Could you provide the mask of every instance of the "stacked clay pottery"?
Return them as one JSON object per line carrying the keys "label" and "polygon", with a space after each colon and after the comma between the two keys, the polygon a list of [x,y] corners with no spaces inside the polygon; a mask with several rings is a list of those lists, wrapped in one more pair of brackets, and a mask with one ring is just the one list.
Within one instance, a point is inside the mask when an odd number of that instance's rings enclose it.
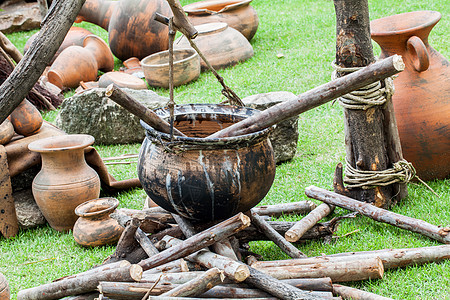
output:
{"label": "stacked clay pottery", "polygon": [[108,72],[104,74],[99,78],[98,83],[98,87],[103,88],[107,87],[114,82],[117,86],[121,88],[140,89],[147,89],[147,86],[143,80],[137,77],[127,73],[123,72],[116,72]]}
{"label": "stacked clay pottery", "polygon": [[12,138],[14,134],[14,128],[12,124],[9,120],[10,119],[5,119],[0,125],[0,145],[3,145],[8,143]]}
{"label": "stacked clay pottery", "polygon": [[100,179],[96,172],[86,163],[84,155],[84,149],[94,143],[94,139],[91,135],[77,134],[71,135],[63,135],[46,138],[35,141],[29,144],[28,148],[32,151],[41,153],[42,167],[40,171],[33,180],[32,189],[33,195],[42,213],[53,229],[60,231],[66,231],[72,229],[77,217],[74,210],[80,204],[92,199],[98,198],[100,191]]}
{"label": "stacked clay pottery", "polygon": [[[173,70],[173,74],[174,86],[178,86],[197,79],[200,73],[200,57],[194,49],[190,48],[191,49],[174,49],[173,54],[174,59]],[[141,63],[144,73],[145,78],[150,86],[168,88],[169,86],[169,50],[164,51],[153,54],[143,59]]]}
{"label": "stacked clay pottery", "polygon": [[393,102],[404,158],[413,164],[417,171],[417,175],[424,180],[441,179],[450,177],[450,62],[428,44],[429,33],[441,18],[441,13],[433,11],[417,11],[387,17],[371,21],[371,37],[381,46],[381,59],[396,54],[402,55],[406,65],[405,70],[394,79],[395,91]]}
{"label": "stacked clay pottery", "polygon": [[168,27],[154,20],[156,12],[169,17],[171,13],[170,7],[165,0],[123,0],[119,1],[97,0],[87,0],[80,11],[77,18],[77,22],[86,21],[96,24],[108,31],[108,38],[110,47],[114,55],[118,58],[123,61],[129,58],[134,57],[141,59],[151,54],[168,49]]}
{"label": "stacked clay pottery", "polygon": [[79,218],[75,223],[73,229],[73,235],[76,242],[82,246],[95,247],[105,245],[110,245],[116,243],[119,239],[124,229],[116,220],[110,217],[119,204],[118,200],[114,198],[99,198],[91,200],[85,202],[76,207],[75,212]]}
{"label": "stacked clay pottery", "polygon": [[252,39],[256,32],[259,24],[259,20],[255,9],[250,4],[251,0],[206,0],[189,4],[183,7],[193,25],[198,25],[206,23],[225,22],[231,27],[242,33],[248,40]]}
{"label": "stacked clay pottery", "polygon": [[36,107],[27,100],[25,98],[13,111],[8,118],[9,118],[13,126],[16,133],[25,136],[29,136],[34,134],[38,132],[43,124],[43,120],[42,116]]}
{"label": "stacked clay pottery", "polygon": [[[50,66],[63,50],[71,46],[77,45],[78,46],[83,46],[83,42],[85,37],[92,34],[89,30],[79,27],[71,27],[65,37],[60,47],[59,47],[50,64]],[[24,48],[24,52],[26,52],[29,48],[33,40],[34,40],[38,33],[36,33],[30,37],[26,43]]]}
{"label": "stacked clay pottery", "polygon": [[[224,68],[246,60],[252,57],[254,53],[251,45],[247,39],[237,30],[228,26],[226,23],[206,23],[195,27],[198,31],[198,36],[196,37],[195,42],[198,47],[212,66],[216,69]],[[191,48],[189,41],[187,40],[185,36],[181,36],[175,41],[174,46],[176,48]],[[202,59],[201,64],[202,70],[207,70],[207,65]]]}
{"label": "stacked clay pottery", "polygon": [[8,283],[5,276],[1,273],[0,274],[0,300],[9,300],[10,298],[10,292]]}
{"label": "stacked clay pottery", "polygon": [[114,66],[114,58],[107,44],[99,37],[95,35],[89,35],[84,38],[83,42],[83,46],[71,46],[67,48],[59,55],[51,66],[47,75],[48,81],[61,89],[66,88],[75,88],[79,86],[81,81],[95,81],[99,70],[106,72],[113,70]]}

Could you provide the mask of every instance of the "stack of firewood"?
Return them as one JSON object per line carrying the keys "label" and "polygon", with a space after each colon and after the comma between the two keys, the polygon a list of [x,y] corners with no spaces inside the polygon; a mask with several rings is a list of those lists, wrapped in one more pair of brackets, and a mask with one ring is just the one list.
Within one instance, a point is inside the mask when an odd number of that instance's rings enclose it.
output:
{"label": "stack of firewood", "polygon": [[[340,219],[317,223],[337,206],[344,207],[375,219],[430,236],[447,243],[450,230],[429,224],[423,221],[402,216],[341,195],[310,186],[305,193],[311,197],[325,202],[318,206],[309,201],[256,207],[245,214],[241,213],[219,223],[193,223],[186,219],[157,207],[142,210],[120,209],[112,215],[125,229],[113,254],[105,260],[103,264],[85,272],[58,279],[51,283],[20,291],[16,299],[59,299],[67,296],[71,299],[180,299],[184,297],[194,298],[275,299],[390,299],[337,283],[382,278],[384,270],[401,267],[439,261],[450,257],[450,245],[404,249],[392,249],[335,254],[316,257],[307,257],[288,241],[298,242],[303,240],[329,237],[336,229]],[[270,239],[293,259],[273,261],[258,261],[258,255],[249,251],[248,241]],[[298,222],[267,221],[272,217],[283,214],[308,214]]]}

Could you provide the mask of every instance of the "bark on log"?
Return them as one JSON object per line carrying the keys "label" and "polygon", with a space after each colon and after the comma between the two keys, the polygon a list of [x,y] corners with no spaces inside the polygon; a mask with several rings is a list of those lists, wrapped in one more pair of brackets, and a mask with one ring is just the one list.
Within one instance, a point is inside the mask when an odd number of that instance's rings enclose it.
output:
{"label": "bark on log", "polygon": [[440,242],[448,244],[450,243],[450,227],[442,227],[431,224],[421,220],[405,216],[375,206],[367,203],[361,202],[345,196],[316,187],[310,186],[305,189],[305,192],[308,197],[316,199],[329,204],[334,205],[353,211],[355,211],[376,221],[387,223],[394,226],[427,236]]}
{"label": "bark on log", "polygon": [[254,207],[253,210],[261,216],[265,216],[278,217],[282,215],[298,214],[302,215],[307,214],[313,210],[317,205],[313,202],[308,200],[306,201],[301,201],[289,203],[284,203],[272,205],[266,205]]}
{"label": "bark on log", "polygon": [[137,230],[140,224],[139,220],[133,218],[131,221],[122,233],[117,244],[115,252],[104,261],[104,265],[105,264],[116,262],[122,260],[126,260],[130,261],[129,258],[132,253],[137,249],[142,249],[137,241],[136,242],[135,235]]}
{"label": "bark on log", "polygon": [[170,262],[154,268],[144,271],[148,274],[154,273],[153,274],[165,272],[166,273],[190,272],[190,269],[187,263],[184,259],[178,259],[178,260]]}
{"label": "bark on log", "polygon": [[382,278],[384,271],[383,262],[378,258],[373,258],[372,259],[345,261],[335,261],[323,263],[299,265],[295,265],[276,267],[268,267],[258,268],[258,270],[278,279],[303,278],[315,278],[330,277],[333,282],[340,282],[357,281],[369,279],[377,279]]}
{"label": "bark on log", "polygon": [[394,300],[391,298],[389,298],[372,293],[354,288],[340,285],[336,284],[333,284],[333,293],[336,295],[343,297],[344,299],[363,300]]}
{"label": "bark on log", "polygon": [[292,226],[284,235],[287,241],[292,242],[297,242],[305,233],[322,219],[331,213],[334,207],[327,204],[323,203],[310,212],[310,213]]}
{"label": "bark on log", "polygon": [[138,242],[142,248],[148,256],[149,257],[158,253],[160,253],[159,252],[148,237],[147,236],[140,228],[137,228],[136,230],[135,237]]}
{"label": "bark on log", "polygon": [[89,275],[96,274],[110,270],[127,267],[131,265],[131,263],[125,260],[123,260],[117,262],[105,265],[101,265],[88,270],[87,271],[63,277],[53,280],[53,282],[64,280],[71,279],[79,277],[84,277]]}
{"label": "bark on log", "polygon": [[27,289],[19,291],[17,295],[17,300],[28,300],[51,299],[59,299],[63,297],[95,291],[100,281],[140,281],[142,274],[142,268],[137,265],[130,265],[122,268],[117,268],[101,272],[97,272],[83,276],[76,277],[58,281]]}
{"label": "bark on log", "polygon": [[170,213],[164,212],[157,212],[149,209],[143,210],[137,210],[131,209],[121,208],[112,213],[110,216],[116,220],[121,226],[126,227],[129,222],[134,218],[140,220],[140,228],[146,233],[154,233],[160,231],[169,227],[169,223],[175,223]]}
{"label": "bark on log", "polygon": [[182,284],[197,277],[206,271],[195,271],[175,273],[147,273],[147,271],[144,271],[141,278],[140,282],[153,283],[157,282],[160,284],[170,284],[168,283],[177,284]]}
{"label": "bark on log", "polygon": [[99,293],[97,292],[91,292],[93,293],[88,293],[74,296],[70,296],[62,298],[62,300],[93,300],[99,297]]}
{"label": "bark on log", "polygon": [[17,63],[18,63],[22,60],[23,56],[22,54],[1,31],[0,34],[0,47]]}
{"label": "bark on log", "polygon": [[233,136],[238,136],[262,130],[284,120],[321,105],[343,95],[377,81],[396,74],[403,70],[405,66],[400,56],[395,55],[375,63],[363,69],[315,88],[298,96],[297,99],[278,104],[271,107],[254,116],[243,120],[217,132],[207,138],[219,138]]}
{"label": "bark on log", "polygon": [[284,252],[291,257],[294,258],[306,257],[307,256],[290,243],[272,227],[265,221],[251,208],[250,213],[251,219],[255,227],[256,227],[262,232],[273,242]]}
{"label": "bark on log", "polygon": [[161,295],[161,296],[178,297],[182,297],[199,296],[213,287],[223,282],[224,278],[223,274],[220,270],[216,268],[212,268],[207,271],[203,274],[194,279],[171,290]]}
{"label": "bark on log", "polygon": [[160,295],[170,290],[179,285],[167,284],[159,284],[155,286],[155,283],[135,282],[113,282],[103,281],[99,283],[97,288],[100,293],[104,296],[113,299],[142,299],[148,291],[149,295]]}
{"label": "bark on log", "polygon": [[145,270],[155,267],[176,259],[184,257],[206,247],[210,246],[216,242],[228,237],[245,228],[250,225],[250,221],[248,217],[241,213],[240,213],[216,225],[193,236],[185,240],[183,244],[172,247],[142,261],[138,264]]}
{"label": "bark on log", "polygon": [[46,18],[41,25],[41,29],[27,52],[7,79],[0,87],[0,123],[2,123],[7,117],[20,103],[25,97],[37,81],[63,41],[69,29],[72,25],[78,13],[85,1],[83,0],[59,0],[52,3]]}

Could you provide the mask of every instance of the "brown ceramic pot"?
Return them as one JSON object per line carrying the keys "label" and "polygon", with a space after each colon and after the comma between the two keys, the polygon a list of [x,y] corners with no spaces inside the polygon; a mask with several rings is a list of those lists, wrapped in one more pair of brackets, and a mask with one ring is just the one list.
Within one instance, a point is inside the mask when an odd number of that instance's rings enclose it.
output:
{"label": "brown ceramic pot", "polygon": [[96,0],[87,0],[83,6],[78,17],[78,21],[87,21],[99,25],[108,31],[110,48],[116,57],[123,61],[131,57],[135,57],[141,59],[151,54],[168,49],[168,27],[154,20],[156,12],[168,16],[172,14],[168,3],[164,0],[126,0],[118,1]]}
{"label": "brown ceramic pot", "polygon": [[9,300],[10,298],[10,292],[8,283],[5,276],[1,273],[0,274],[0,300]]}
{"label": "brown ceramic pot", "polygon": [[46,138],[30,143],[28,148],[32,151],[41,153],[42,163],[42,169],[36,176],[33,181],[32,190],[36,202],[44,216],[52,228],[59,231],[64,231],[72,229],[77,217],[74,211],[77,206],[82,203],[99,197],[100,189],[100,180],[98,175],[86,162],[84,156],[84,149],[94,143],[94,139],[91,135],[77,134],[72,135],[64,135]]}
{"label": "brown ceramic pot", "polygon": [[43,120],[42,116],[36,107],[27,100],[25,98],[14,110],[10,115],[9,118],[14,128],[15,132],[21,135],[28,136],[32,135],[38,132],[43,124]]}
{"label": "brown ceramic pot", "polygon": [[[173,56],[174,54],[173,74],[174,82],[174,86],[178,86],[197,79],[200,73],[200,58],[194,49],[183,49],[174,49]],[[168,50],[153,54],[143,59],[141,63],[144,73],[145,78],[150,86],[168,88],[169,86],[169,51]]]}
{"label": "brown ceramic pot", "polygon": [[[225,68],[246,60],[252,57],[254,53],[251,45],[247,39],[238,31],[230,27],[225,23],[206,23],[195,27],[198,31],[198,35],[195,40],[195,42],[198,47],[212,66],[216,69]],[[191,48],[189,41],[183,36],[182,36],[175,41],[174,46],[176,48]],[[207,65],[202,59],[201,64],[202,70],[207,70]]]}
{"label": "brown ceramic pot", "polygon": [[79,86],[81,81],[87,82],[90,81],[95,81],[99,70],[106,72],[111,71],[114,67],[114,58],[107,44],[99,37],[94,35],[90,35],[85,37],[83,42],[83,46],[71,46],[65,49],[57,58],[51,66],[47,75],[48,81],[61,89],[68,88],[75,88]]}
{"label": "brown ceramic pot", "polygon": [[98,198],[83,203],[75,208],[75,214],[80,217],[75,223],[73,229],[73,235],[76,242],[82,246],[93,247],[114,244],[118,241],[124,229],[116,220],[110,217],[110,214],[116,209],[119,204],[118,200],[114,198]]}
{"label": "brown ceramic pot", "polygon": [[130,74],[123,72],[107,72],[100,77],[98,83],[98,87],[103,88],[107,87],[113,83],[122,88],[139,89],[147,89],[147,86],[144,80],[138,78]]}
{"label": "brown ceramic pot", "polygon": [[12,138],[14,134],[14,128],[12,124],[9,119],[5,119],[0,125],[0,145],[3,145],[8,143]]}
{"label": "brown ceramic pot", "polygon": [[231,27],[242,33],[248,40],[252,39],[256,32],[259,24],[259,20],[255,9],[250,4],[251,0],[206,0],[188,4],[182,8],[187,12],[189,19],[193,25],[198,25],[206,23],[223,22],[227,23]]}
{"label": "brown ceramic pot", "polygon": [[[275,164],[273,150],[268,137],[271,129],[265,129],[261,131],[241,136],[218,139],[209,139],[204,137],[260,112],[249,108],[226,105],[198,104],[190,105],[176,105],[175,110],[175,126],[188,136],[186,137],[175,136],[172,143],[169,135],[157,131],[141,121],[146,131],[146,136],[140,150],[138,165],[138,176],[147,195],[157,204],[167,210],[190,219],[203,220],[211,220],[227,218],[237,213],[246,211],[259,203],[269,191],[275,177]],[[167,120],[171,114],[165,108],[154,111],[161,117]],[[173,145],[172,151],[166,151],[169,144]]]}
{"label": "brown ceramic pot", "polygon": [[137,77],[140,78],[144,78],[143,70],[139,59],[135,57],[133,57],[123,61],[123,65],[124,65],[126,69],[124,71],[125,73],[132,74]]}
{"label": "brown ceramic pot", "polygon": [[395,91],[393,101],[404,158],[414,164],[419,177],[424,180],[441,179],[450,177],[450,62],[428,44],[428,34],[441,18],[441,14],[433,11],[417,11],[387,17],[371,21],[371,31],[372,37],[380,46],[382,51],[381,59],[396,54],[402,55],[407,68],[394,79]]}

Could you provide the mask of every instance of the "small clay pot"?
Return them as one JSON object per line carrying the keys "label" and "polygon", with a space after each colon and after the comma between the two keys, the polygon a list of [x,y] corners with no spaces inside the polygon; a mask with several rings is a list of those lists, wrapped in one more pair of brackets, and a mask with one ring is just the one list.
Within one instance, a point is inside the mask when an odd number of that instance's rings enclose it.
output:
{"label": "small clay pot", "polygon": [[82,203],[75,208],[75,214],[80,218],[74,223],[73,234],[74,238],[77,243],[83,246],[92,247],[114,244],[118,241],[124,229],[116,220],[110,217],[110,214],[116,209],[119,204],[118,200],[114,198],[98,198]]}
{"label": "small clay pot", "polygon": [[100,77],[97,85],[101,88],[105,88],[113,83],[122,88],[139,89],[147,89],[147,85],[143,80],[136,77],[130,74],[123,72],[107,72]]}
{"label": "small clay pot", "polygon": [[193,25],[199,25],[207,23],[224,22],[241,33],[250,41],[256,33],[259,23],[259,19],[256,11],[250,4],[251,0],[206,0],[189,4],[183,7],[188,16],[189,19]]}
{"label": "small clay pot", "polygon": [[[194,49],[174,49],[173,55],[174,55],[173,73],[174,81],[174,86],[178,86],[197,79],[200,73],[200,60],[199,56]],[[153,54],[143,59],[141,62],[145,77],[150,86],[168,88],[169,86],[169,51],[168,50]]]}
{"label": "small clay pot", "polygon": [[10,298],[10,292],[8,283],[5,276],[1,273],[0,274],[0,300],[9,300]]}
{"label": "small clay pot", "polygon": [[144,78],[143,70],[140,62],[138,58],[134,57],[133,57],[124,61],[123,64],[126,68],[124,71],[125,73],[132,74],[137,77],[140,78]]}
{"label": "small clay pot", "polygon": [[10,119],[5,119],[0,125],[0,145],[3,145],[8,143],[12,138],[14,134],[14,128],[12,124],[9,120]]}
{"label": "small clay pot", "polygon": [[43,120],[42,116],[36,107],[27,100],[25,98],[15,109],[10,115],[9,118],[14,128],[14,131],[19,134],[25,136],[29,136],[34,134],[38,132],[43,124]]}
{"label": "small clay pot", "polygon": [[[195,27],[198,31],[198,35],[195,40],[195,42],[198,47],[212,66],[216,69],[225,68],[246,60],[252,57],[254,53],[251,45],[247,39],[237,30],[228,26],[226,23],[206,23]],[[174,42],[174,48],[191,48],[189,41],[183,36],[182,36]],[[202,71],[203,71],[208,69],[206,64],[202,59],[201,64]]]}

